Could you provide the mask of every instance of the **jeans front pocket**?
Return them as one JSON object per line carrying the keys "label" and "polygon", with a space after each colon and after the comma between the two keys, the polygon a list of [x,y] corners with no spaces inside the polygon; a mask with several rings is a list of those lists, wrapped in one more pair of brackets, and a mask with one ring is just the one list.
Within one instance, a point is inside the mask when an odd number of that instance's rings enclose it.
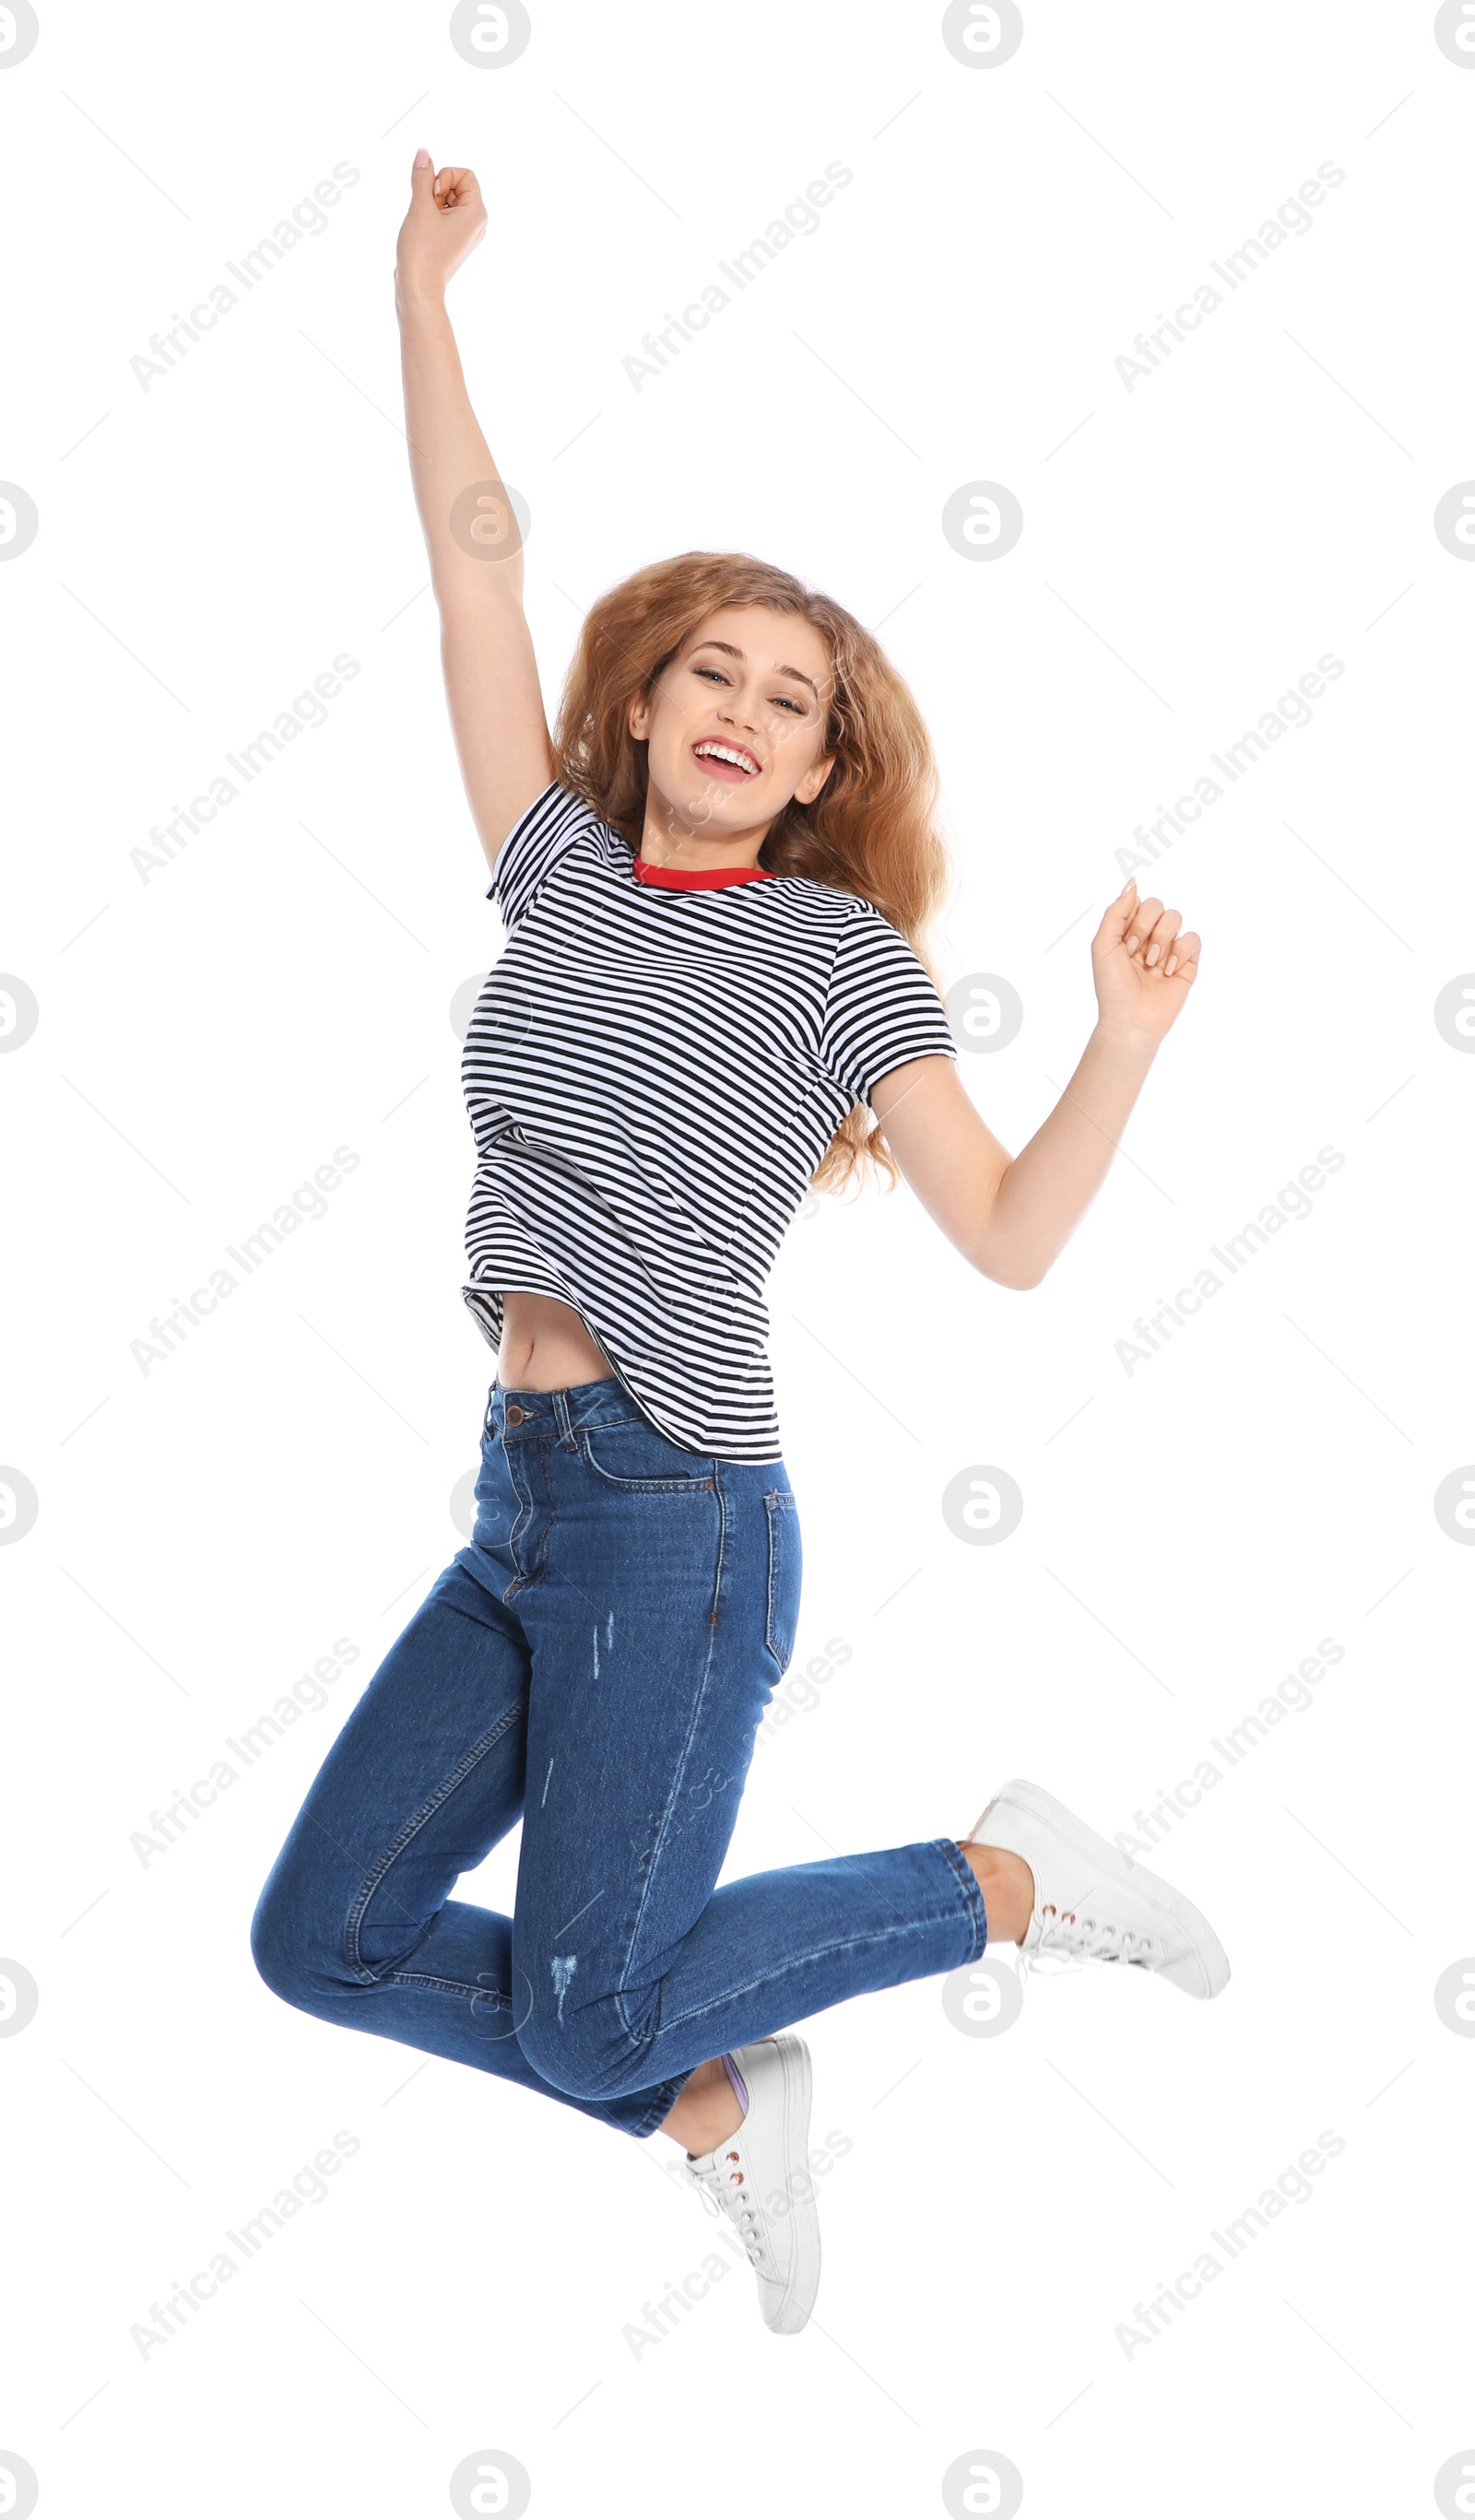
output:
{"label": "jeans front pocket", "polygon": [[768,1544],[768,1590],[766,1642],[782,1676],[787,1669],[794,1649],[802,1585],[802,1546],[796,1499],[790,1491],[774,1491],[765,1496]]}
{"label": "jeans front pocket", "polygon": [[643,1417],[598,1421],[577,1430],[579,1449],[584,1462],[603,1485],[627,1493],[684,1493],[710,1490],[714,1485],[715,1464],[711,1458],[689,1452],[663,1436]]}

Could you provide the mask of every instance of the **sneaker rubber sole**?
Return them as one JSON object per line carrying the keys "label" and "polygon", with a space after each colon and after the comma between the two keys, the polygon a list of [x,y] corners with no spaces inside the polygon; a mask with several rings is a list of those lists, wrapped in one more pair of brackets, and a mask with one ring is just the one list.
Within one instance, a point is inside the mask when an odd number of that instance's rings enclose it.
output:
{"label": "sneaker rubber sole", "polygon": [[[797,2333],[807,2323],[818,2293],[821,2269],[821,2246],[818,2207],[808,2162],[808,2141],[812,2105],[813,2069],[807,2045],[797,2037],[781,2033],[774,2042],[782,2063],[784,2158],[789,2167],[790,2225],[793,2250],[788,2282],[779,2309],[769,2322],[773,2333]],[[801,2181],[806,2193],[797,2192]]]}

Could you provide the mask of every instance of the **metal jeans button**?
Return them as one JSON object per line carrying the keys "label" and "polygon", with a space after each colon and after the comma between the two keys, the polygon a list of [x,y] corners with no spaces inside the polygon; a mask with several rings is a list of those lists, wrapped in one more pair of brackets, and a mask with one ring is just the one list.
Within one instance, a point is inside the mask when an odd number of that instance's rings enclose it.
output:
{"label": "metal jeans button", "polygon": [[506,1411],[506,1422],[511,1425],[516,1425],[521,1423],[525,1414],[517,1404],[511,1404]]}

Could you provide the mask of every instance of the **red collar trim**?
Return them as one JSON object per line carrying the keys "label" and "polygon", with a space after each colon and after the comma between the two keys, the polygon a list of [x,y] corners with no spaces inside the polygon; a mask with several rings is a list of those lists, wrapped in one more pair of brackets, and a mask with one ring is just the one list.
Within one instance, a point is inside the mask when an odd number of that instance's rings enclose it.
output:
{"label": "red collar trim", "polygon": [[688,889],[706,889],[771,878],[772,871],[759,868],[722,867],[700,870],[680,870],[655,864],[636,855],[632,862],[634,876],[642,882],[663,888]]}

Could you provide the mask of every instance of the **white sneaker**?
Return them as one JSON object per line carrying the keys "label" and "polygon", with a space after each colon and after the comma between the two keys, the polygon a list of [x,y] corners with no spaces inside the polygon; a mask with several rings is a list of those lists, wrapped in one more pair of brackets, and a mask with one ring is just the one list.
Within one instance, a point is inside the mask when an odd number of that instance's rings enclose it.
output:
{"label": "white sneaker", "polygon": [[738,2131],[706,2156],[685,2155],[685,2173],[711,2210],[725,2216],[736,2230],[754,2269],[763,2318],[770,2330],[794,2334],[806,2324],[818,2291],[821,2258],[818,2216],[807,2159],[812,2079],[809,2049],[799,2037],[785,2033],[733,2051],[732,2058],[747,2093],[746,2113]]}
{"label": "white sneaker", "polygon": [[1129,1859],[1037,1785],[1016,1779],[1006,1784],[981,1815],[967,1841],[1013,1852],[1028,1865],[1036,1882],[1033,1915],[1020,1949],[1024,1966],[1038,1954],[1117,1963],[1152,1970],[1192,1997],[1210,1998],[1222,1991],[1231,1973],[1226,1953],[1203,1915],[1168,1883]]}

